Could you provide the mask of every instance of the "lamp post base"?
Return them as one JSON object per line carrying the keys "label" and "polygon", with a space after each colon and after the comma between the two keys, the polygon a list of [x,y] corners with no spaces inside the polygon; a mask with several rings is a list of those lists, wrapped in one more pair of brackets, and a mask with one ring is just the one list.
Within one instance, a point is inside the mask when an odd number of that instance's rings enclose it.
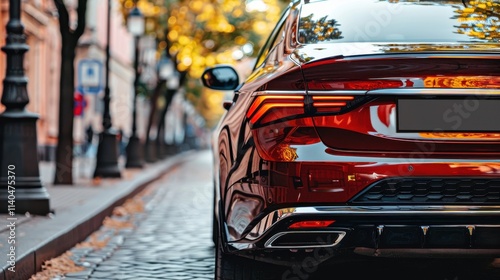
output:
{"label": "lamp post base", "polygon": [[102,132],[99,137],[99,144],[97,153],[97,157],[96,168],[94,174],[94,178],[98,177],[107,178],[121,178],[121,173],[118,164],[118,151],[117,134],[113,131],[111,129],[107,129]]}
{"label": "lamp post base", "polygon": [[[40,181],[36,182],[30,182],[30,186],[33,186],[33,183],[37,184],[39,186],[34,189],[21,189],[19,184],[15,183],[17,187],[15,191],[15,200],[11,200],[6,190],[7,188],[4,182],[0,182],[1,187],[4,191],[0,196],[0,213],[7,213],[12,216],[12,212],[22,214],[28,212],[35,215],[46,215],[51,212],[50,207],[49,199],[49,195],[46,190],[42,186]],[[22,178],[16,178],[16,181],[20,179]]]}
{"label": "lamp post base", "polygon": [[37,150],[37,140],[36,123],[38,115],[24,111],[6,111],[0,115],[0,153],[0,213],[24,213],[28,212],[32,214],[43,215],[50,213],[49,195],[40,180],[38,155]]}
{"label": "lamp post base", "polygon": [[143,150],[141,146],[140,140],[137,135],[132,135],[129,139],[128,146],[127,144],[126,150],[127,158],[125,167],[128,168],[142,168],[144,164],[143,161],[143,156],[142,152]]}

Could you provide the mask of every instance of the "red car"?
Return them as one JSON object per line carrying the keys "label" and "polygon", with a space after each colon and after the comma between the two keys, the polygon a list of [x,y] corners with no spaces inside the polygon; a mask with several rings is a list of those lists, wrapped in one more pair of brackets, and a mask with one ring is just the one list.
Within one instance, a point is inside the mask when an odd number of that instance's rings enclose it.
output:
{"label": "red car", "polygon": [[500,43],[500,5],[493,1],[402,1],[349,0],[321,1],[294,1],[286,10],[258,56],[251,76],[240,84],[236,71],[231,66],[218,66],[206,70],[202,78],[204,85],[216,90],[234,90],[234,99],[224,104],[227,110],[216,130],[213,141],[215,196],[214,234],[217,247],[216,279],[263,279],[273,272],[261,263],[292,265],[309,257],[319,263],[328,259],[339,260],[358,256],[383,257],[500,257]]}

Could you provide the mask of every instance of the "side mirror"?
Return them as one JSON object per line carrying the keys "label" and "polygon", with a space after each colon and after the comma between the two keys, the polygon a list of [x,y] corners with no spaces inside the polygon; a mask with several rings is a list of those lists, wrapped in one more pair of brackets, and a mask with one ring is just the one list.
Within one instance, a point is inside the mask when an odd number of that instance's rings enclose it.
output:
{"label": "side mirror", "polygon": [[236,89],[239,85],[239,79],[238,75],[236,71],[233,67],[225,65],[217,66],[209,68],[205,70],[201,77],[203,85],[211,89],[218,90],[232,90]]}

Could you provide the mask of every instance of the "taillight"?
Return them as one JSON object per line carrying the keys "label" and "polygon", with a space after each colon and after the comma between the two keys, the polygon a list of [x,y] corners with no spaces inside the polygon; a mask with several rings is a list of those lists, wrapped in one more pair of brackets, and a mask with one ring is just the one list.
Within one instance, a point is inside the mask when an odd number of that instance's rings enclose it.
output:
{"label": "taillight", "polygon": [[309,117],[305,117],[304,104],[305,95],[262,95],[256,97],[253,103],[250,107],[246,115],[250,122],[257,148],[261,156],[266,160],[283,161],[293,161],[298,158],[293,145],[305,145],[319,142],[319,138],[316,134],[312,121]]}
{"label": "taillight", "polygon": [[[295,161],[298,157],[296,152],[297,146],[314,144],[320,142],[320,140],[316,132],[311,117],[307,116],[305,111],[306,95],[282,95],[263,95],[257,96],[247,112],[246,116],[249,120],[257,147],[262,157],[267,160],[280,161]],[[334,113],[338,112],[350,102],[354,100],[353,96],[320,95],[322,96],[312,96],[312,105],[316,112],[329,112]]]}
{"label": "taillight", "polygon": [[[291,115],[296,115],[304,113],[304,96],[300,95],[260,95],[262,96],[257,96],[252,105],[248,111],[246,116],[252,124],[256,124],[258,122],[263,123],[275,120],[279,120]],[[272,115],[270,118],[262,119],[267,115]]]}
{"label": "taillight", "polygon": [[274,123],[254,129],[252,131],[257,148],[263,159],[274,161],[284,161],[288,162],[298,159],[297,146],[318,143],[320,140],[314,128],[311,118],[307,117],[303,117],[303,118]]}
{"label": "taillight", "polygon": [[344,107],[351,101],[354,100],[354,96],[314,96],[312,97],[313,101],[313,105],[317,112],[323,113],[326,112],[339,112]]}
{"label": "taillight", "polygon": [[[262,125],[271,122],[275,122],[292,117],[296,118],[297,117],[305,114],[304,108],[305,96],[301,95],[262,95],[256,97],[249,109],[246,115],[252,125]],[[318,112],[338,112],[350,102],[354,100],[354,96],[325,96],[312,96],[313,106]]]}

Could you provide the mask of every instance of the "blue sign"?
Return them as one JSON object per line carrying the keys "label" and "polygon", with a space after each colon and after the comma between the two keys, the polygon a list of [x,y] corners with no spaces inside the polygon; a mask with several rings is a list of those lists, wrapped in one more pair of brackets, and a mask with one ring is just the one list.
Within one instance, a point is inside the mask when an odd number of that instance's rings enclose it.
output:
{"label": "blue sign", "polygon": [[83,93],[94,94],[98,94],[103,88],[103,66],[101,62],[95,59],[81,59],[78,65],[78,87]]}

